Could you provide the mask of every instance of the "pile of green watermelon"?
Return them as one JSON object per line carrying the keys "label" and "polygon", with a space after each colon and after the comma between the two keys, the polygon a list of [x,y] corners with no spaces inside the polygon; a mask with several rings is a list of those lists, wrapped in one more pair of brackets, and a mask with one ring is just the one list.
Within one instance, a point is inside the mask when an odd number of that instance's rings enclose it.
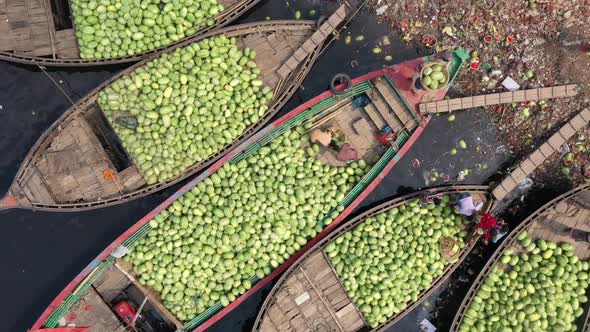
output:
{"label": "pile of green watermelon", "polygon": [[215,304],[227,305],[252,286],[253,277],[263,278],[298,250],[335,218],[344,209],[340,203],[345,195],[370,168],[362,160],[345,167],[326,166],[314,157],[320,147],[313,145],[306,148],[309,137],[303,128],[299,127],[283,134],[245,159],[233,164],[227,163],[176,201],[167,209],[148,223],[153,229],[133,247],[126,257],[131,263],[140,283],[150,287],[160,294],[164,305],[181,321],[189,320]]}
{"label": "pile of green watermelon", "polygon": [[515,252],[512,247],[505,251],[500,262],[493,267],[473,298],[463,318],[459,330],[463,332],[508,331],[518,332],[539,331],[577,331],[576,319],[582,315],[587,298],[586,294],[589,281],[589,262],[580,260],[574,253],[571,243],[558,243],[542,240],[533,241],[525,231],[518,236],[521,250]]}
{"label": "pile of green watermelon", "polygon": [[449,196],[443,196],[443,200],[438,204],[421,205],[417,200],[369,217],[353,229],[341,235],[328,245],[325,250],[350,297],[357,306],[371,327],[375,328],[402,311],[409,305],[418,300],[419,295],[430,287],[435,280],[442,275],[447,265],[457,260],[445,260],[441,254],[440,244],[442,238],[453,238],[456,242],[456,246],[453,250],[457,252],[463,248],[467,234],[463,229],[463,220],[449,204],[450,200]]}
{"label": "pile of green watermelon", "polygon": [[149,185],[164,182],[181,174],[190,167],[209,158],[233,142],[251,125],[256,123],[266,112],[273,93],[259,78],[260,72],[255,63],[256,53],[248,48],[243,51],[236,46],[236,39],[219,36],[203,40],[163,55],[115,81],[99,93],[98,102],[121,140],[123,146],[138,166]]}
{"label": "pile of green watermelon", "polygon": [[192,35],[202,28],[214,25],[216,16],[224,10],[224,6],[217,3],[217,0],[180,0],[150,1],[128,0],[73,0],[71,4],[81,59],[96,59],[125,57],[157,49],[163,47]]}

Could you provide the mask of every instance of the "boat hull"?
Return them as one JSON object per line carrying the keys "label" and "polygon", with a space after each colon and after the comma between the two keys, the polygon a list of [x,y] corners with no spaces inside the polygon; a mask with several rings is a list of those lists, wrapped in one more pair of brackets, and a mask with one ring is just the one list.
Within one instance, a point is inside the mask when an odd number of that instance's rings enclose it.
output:
{"label": "boat hull", "polygon": [[[155,54],[114,76],[89,93],[68,110],[49,127],[30,150],[14,179],[8,194],[0,202],[0,209],[13,208],[21,208],[44,211],[62,211],[67,212],[88,210],[115,205],[146,196],[157,191],[167,188],[201,171],[211,164],[225,153],[238,146],[251,135],[263,127],[278,112],[297,90],[307,75],[313,64],[321,54],[322,45],[317,45],[293,73],[284,82],[279,93],[273,101],[264,117],[258,122],[249,128],[236,140],[206,160],[194,165],[180,175],[165,182],[125,192],[121,195],[99,200],[76,203],[63,203],[49,204],[18,198],[23,195],[20,182],[26,175],[29,168],[33,166],[43,152],[51,142],[52,135],[60,130],[62,124],[69,119],[77,112],[91,108],[95,103],[99,92],[117,80],[161,55],[162,53]],[[236,35],[242,33],[271,30],[279,27],[313,29],[316,24],[312,21],[300,21],[286,20],[244,24],[210,32],[185,41],[165,51],[170,52],[176,49],[213,36],[224,34]]]}
{"label": "boat hull", "polygon": [[[534,225],[545,213],[549,213],[559,205],[565,203],[571,199],[575,200],[575,196],[579,194],[590,190],[590,184],[585,184],[576,188],[557,197],[544,205],[528,217],[513,230],[506,237],[487,262],[472,284],[462,302],[453,321],[450,331],[453,332],[459,331],[463,319],[472,301],[489,274],[497,263],[499,263],[505,251],[517,244],[519,235],[524,231],[529,231]],[[588,323],[588,318],[586,318],[583,331],[585,331],[589,328]],[[587,194],[586,195],[585,204],[590,204]],[[558,223],[557,218],[551,222]],[[586,256],[590,255],[590,252],[586,252]],[[590,205],[585,208],[590,210]]]}
{"label": "boat hull", "polygon": [[[289,279],[294,278],[294,272],[303,265],[306,265],[307,260],[316,254],[321,252],[327,245],[344,233],[354,228],[363,222],[369,217],[408,203],[428,195],[469,193],[483,195],[487,197],[486,210],[491,206],[491,195],[488,186],[463,185],[455,186],[439,187],[423,190],[396,198],[381,204],[366,211],[345,223],[334,232],[330,234],[322,240],[317,242],[305,253],[298,258],[277,282],[266,298],[258,315],[252,331],[260,331],[265,319],[269,319],[270,309],[275,301],[277,296],[287,285],[295,284]],[[392,326],[424,301],[444,283],[451,275],[472,250],[477,241],[473,241],[462,250],[455,263],[451,264],[446,268],[444,273],[435,280],[430,288],[421,293],[417,301],[408,306],[402,311],[377,328],[376,331],[383,331]],[[320,321],[321,326],[328,323]],[[297,296],[298,292],[292,296]],[[318,324],[317,329],[321,328]],[[355,304],[350,300],[353,306]]]}
{"label": "boat hull", "polygon": [[36,56],[31,56],[12,52],[0,51],[0,60],[31,65],[69,67],[97,66],[130,63],[139,61],[145,58],[165,51],[188,40],[193,39],[198,36],[226,26],[234,21],[260,2],[260,0],[243,0],[219,14],[215,25],[201,29],[195,34],[179,41],[157,49],[139,54],[120,58],[94,59],[70,58],[55,58]]}

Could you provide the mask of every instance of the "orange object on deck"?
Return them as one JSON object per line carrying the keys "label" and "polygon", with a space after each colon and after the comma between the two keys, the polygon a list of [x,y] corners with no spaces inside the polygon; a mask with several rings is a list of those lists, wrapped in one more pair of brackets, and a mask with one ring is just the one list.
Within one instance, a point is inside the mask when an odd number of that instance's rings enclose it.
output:
{"label": "orange object on deck", "polygon": [[104,172],[104,179],[107,180],[114,180],[114,176],[113,175],[110,171],[109,169],[105,169]]}

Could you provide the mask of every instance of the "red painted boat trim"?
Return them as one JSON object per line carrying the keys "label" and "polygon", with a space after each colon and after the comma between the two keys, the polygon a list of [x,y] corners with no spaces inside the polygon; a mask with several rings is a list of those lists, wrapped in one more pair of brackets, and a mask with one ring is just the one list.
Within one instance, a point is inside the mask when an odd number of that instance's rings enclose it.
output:
{"label": "red painted boat trim", "polygon": [[[185,185],[150,212],[116,239],[108,246],[66,286],[44,311],[34,324],[32,329],[39,329],[52,313],[63,301],[109,254],[123,243],[129,237],[170,205],[181,196],[218,169],[226,162],[265,135],[282,124],[324,99],[330,97],[334,94],[329,90],[302,104],[264,128],[224,156],[199,175]],[[382,171],[335,220],[314,238],[309,241],[302,249],[250,289],[215,315],[196,328],[194,331],[203,331],[216,322],[240,304],[248,297],[275,278],[310,248],[322,239],[350,214],[382,180],[385,176],[417,140],[430,118],[423,118],[422,124],[418,126],[408,140]],[[395,75],[395,70],[389,67],[352,79],[353,85],[375,78],[382,75],[387,75],[391,78]],[[403,67],[422,61],[422,57],[407,63],[406,62],[399,64]],[[418,114],[411,100],[408,100],[414,112]],[[447,91],[441,90],[442,96]],[[408,99],[406,95],[402,92],[403,97]]]}

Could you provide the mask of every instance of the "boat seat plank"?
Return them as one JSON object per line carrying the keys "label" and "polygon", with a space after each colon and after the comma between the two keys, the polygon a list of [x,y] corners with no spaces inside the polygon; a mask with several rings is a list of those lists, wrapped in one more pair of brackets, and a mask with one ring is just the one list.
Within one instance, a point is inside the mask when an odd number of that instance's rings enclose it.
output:
{"label": "boat seat plank", "polygon": [[405,128],[399,119],[398,119],[391,113],[390,108],[385,102],[384,100],[378,92],[373,90],[368,94],[371,100],[376,109],[388,125],[396,132],[400,131]]}
{"label": "boat seat plank", "polygon": [[368,104],[363,108],[364,110],[368,115],[378,130],[379,131],[381,130],[387,125],[373,104]]}
{"label": "boat seat plank", "polygon": [[411,131],[418,125],[416,121],[410,112],[403,103],[393,88],[389,84],[386,80],[378,78],[374,81],[374,85],[381,95],[385,101],[391,108],[395,114],[406,128]]}
{"label": "boat seat plank", "polygon": [[73,29],[66,29],[55,32],[56,44],[56,53],[58,57],[63,58],[75,58],[79,57],[79,49],[77,45],[77,40]]}

